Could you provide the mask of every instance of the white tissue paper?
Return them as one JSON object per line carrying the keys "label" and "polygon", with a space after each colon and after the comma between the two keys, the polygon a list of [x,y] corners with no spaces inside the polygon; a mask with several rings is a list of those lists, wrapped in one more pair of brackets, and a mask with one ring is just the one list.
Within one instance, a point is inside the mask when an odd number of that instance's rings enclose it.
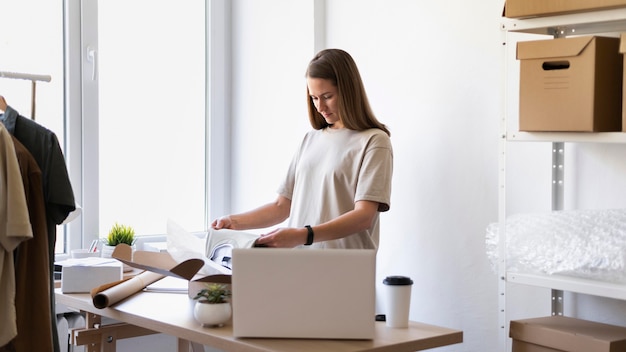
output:
{"label": "white tissue paper", "polygon": [[167,224],[167,251],[178,264],[190,259],[201,259],[205,263],[198,273],[204,276],[220,274],[231,274],[231,271],[212,261],[206,256],[204,251],[206,239],[198,237],[188,232],[183,228],[172,220],[168,219]]}
{"label": "white tissue paper", "polygon": [[201,259],[206,263],[198,273],[205,275],[226,274],[231,274],[232,270],[232,248],[252,248],[259,235],[245,232],[227,229],[216,230],[210,229],[203,238],[194,235],[188,232],[172,220],[168,220],[167,225],[167,248],[168,252],[178,264],[189,259]]}
{"label": "white tissue paper", "polygon": [[228,229],[219,229],[221,230],[210,229],[208,233],[206,242],[205,255],[212,261],[232,270],[232,250],[235,248],[249,248],[254,247],[256,241],[259,237],[259,235]]}

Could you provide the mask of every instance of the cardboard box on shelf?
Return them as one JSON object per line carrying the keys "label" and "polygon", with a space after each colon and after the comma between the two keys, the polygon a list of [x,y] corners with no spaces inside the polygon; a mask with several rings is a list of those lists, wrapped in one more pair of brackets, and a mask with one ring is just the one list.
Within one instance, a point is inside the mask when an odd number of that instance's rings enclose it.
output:
{"label": "cardboard box on shelf", "polygon": [[544,0],[506,0],[504,15],[510,18],[536,17],[543,16],[549,16],[580,12],[610,9],[622,7],[626,7],[626,0],[552,0],[548,1]]}
{"label": "cardboard box on shelf", "polygon": [[510,336],[513,340],[512,352],[607,352],[626,351],[626,327],[612,325],[562,316],[544,317],[510,321]]}
{"label": "cardboard box on shelf", "polygon": [[520,62],[520,84],[519,129],[523,131],[595,132],[622,131],[622,77],[623,67],[622,58],[619,52],[619,38],[592,36],[577,37],[517,42],[517,58]]}
{"label": "cardboard box on shelf", "polygon": [[86,258],[74,258],[55,263],[55,266],[61,266],[61,291],[64,293],[88,293],[92,289],[101,285],[121,280],[123,276],[123,266],[121,262],[111,258],[88,257]]}

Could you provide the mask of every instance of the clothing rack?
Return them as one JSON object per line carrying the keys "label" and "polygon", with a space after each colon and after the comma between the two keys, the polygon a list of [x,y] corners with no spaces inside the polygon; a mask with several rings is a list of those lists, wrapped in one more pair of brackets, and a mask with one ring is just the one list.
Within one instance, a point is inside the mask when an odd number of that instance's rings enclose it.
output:
{"label": "clothing rack", "polygon": [[38,81],[51,82],[51,75],[45,75],[22,73],[0,71],[0,77],[4,78],[30,80],[31,82],[31,116],[34,121],[35,117],[35,112],[36,90],[36,82]]}

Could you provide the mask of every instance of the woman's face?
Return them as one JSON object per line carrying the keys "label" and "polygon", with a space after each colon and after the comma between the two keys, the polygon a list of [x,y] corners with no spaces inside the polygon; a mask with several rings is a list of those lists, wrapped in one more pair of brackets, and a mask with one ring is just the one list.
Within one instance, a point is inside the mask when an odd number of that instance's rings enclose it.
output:
{"label": "woman's face", "polygon": [[327,79],[314,78],[308,77],[307,80],[307,84],[309,95],[317,110],[324,118],[331,128],[342,128],[343,124],[339,117],[337,109],[337,102],[338,98],[337,93],[337,87],[333,85],[331,81]]}

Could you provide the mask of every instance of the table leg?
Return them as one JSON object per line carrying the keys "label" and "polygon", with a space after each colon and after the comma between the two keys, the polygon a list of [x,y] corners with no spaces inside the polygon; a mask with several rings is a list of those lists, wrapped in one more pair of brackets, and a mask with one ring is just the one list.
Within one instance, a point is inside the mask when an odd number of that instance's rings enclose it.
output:
{"label": "table leg", "polygon": [[[85,316],[86,320],[86,328],[99,328],[101,324],[101,316],[92,313],[86,312]],[[104,336],[99,343],[92,343],[85,346],[85,352],[115,352],[115,344],[113,344],[113,349],[106,349],[105,351],[103,344]],[[110,343],[106,343],[106,345],[110,345]]]}
{"label": "table leg", "polygon": [[204,347],[200,344],[183,339],[179,338],[178,339],[178,347],[177,351],[180,352],[204,352]]}
{"label": "table leg", "polygon": [[86,326],[83,328],[76,328],[71,330],[70,337],[70,343],[73,345],[84,345],[86,352],[115,352],[117,340],[149,335],[158,333],[155,331],[141,327],[125,323],[117,323],[102,325],[101,316],[86,312]]}

